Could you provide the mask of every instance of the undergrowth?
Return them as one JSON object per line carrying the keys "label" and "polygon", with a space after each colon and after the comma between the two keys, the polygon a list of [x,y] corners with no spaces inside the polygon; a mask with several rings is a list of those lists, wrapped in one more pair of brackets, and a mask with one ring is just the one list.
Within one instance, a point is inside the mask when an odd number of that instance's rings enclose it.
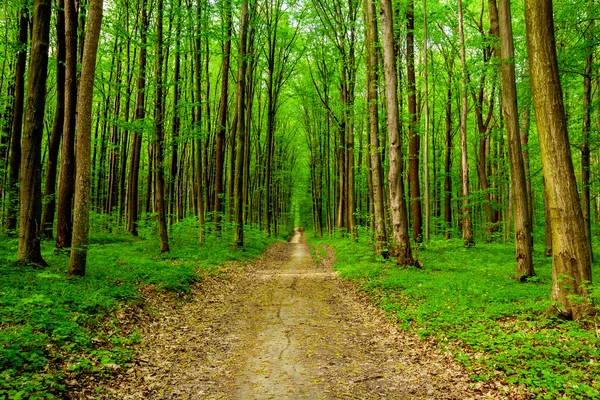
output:
{"label": "undergrowth", "polygon": [[[128,235],[111,233],[103,229],[93,229],[90,239],[86,277],[67,279],[68,253],[54,253],[54,241],[42,242],[43,255],[50,267],[42,269],[15,265],[17,238],[0,237],[0,367],[0,398],[62,398],[67,387],[64,379],[82,374],[108,374],[114,369],[124,365],[133,357],[132,344],[139,340],[139,333],[122,329],[115,316],[121,308],[144,302],[138,289],[142,285],[153,285],[159,290],[185,292],[206,273],[216,273],[220,264],[230,260],[256,257],[271,242],[262,232],[252,229],[246,230],[246,246],[244,251],[234,251],[228,229],[218,238],[209,235],[204,246],[198,246],[198,226],[192,218],[172,226],[170,239],[171,253],[161,255],[154,224],[150,222],[142,226],[138,239]],[[91,220],[95,226],[102,226],[102,220]]]}
{"label": "undergrowth", "polygon": [[[357,282],[385,310],[393,317],[401,329],[416,332],[422,339],[431,340],[453,351],[456,359],[464,365],[475,381],[498,381],[525,387],[530,396],[541,399],[569,398],[574,399],[600,398],[600,332],[595,318],[580,323],[544,318],[544,313],[550,305],[551,271],[551,260],[544,257],[541,251],[535,253],[535,267],[538,275],[525,284],[511,278],[515,268],[514,247],[502,244],[478,244],[473,248],[465,249],[460,240],[434,239],[419,249],[418,256],[424,265],[423,269],[398,267],[393,261],[375,257],[366,235],[362,235],[358,242],[340,239],[311,241],[326,244],[335,249],[336,257],[335,267],[344,278]],[[594,293],[595,303],[599,303],[600,286]],[[593,272],[596,277],[600,268],[594,264]]]}

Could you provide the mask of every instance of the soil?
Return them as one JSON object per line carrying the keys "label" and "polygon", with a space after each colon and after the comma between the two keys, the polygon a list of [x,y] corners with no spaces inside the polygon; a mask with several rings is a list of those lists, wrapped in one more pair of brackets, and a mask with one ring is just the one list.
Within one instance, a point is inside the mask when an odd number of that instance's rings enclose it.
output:
{"label": "soil", "polygon": [[270,247],[261,258],[243,265],[233,264],[224,267],[220,276],[205,279],[194,288],[190,300],[175,307],[162,302],[160,295],[154,296],[155,307],[159,310],[151,322],[140,327],[143,338],[137,349],[137,355],[132,367],[126,370],[116,370],[111,380],[94,389],[80,389],[73,397],[128,399],[464,399],[500,398],[497,392],[469,381],[467,372],[453,362],[450,356],[412,334],[400,331],[375,307],[349,283],[339,278],[332,268],[333,254],[328,249],[328,257],[313,259],[302,231],[297,229],[290,243],[278,243]]}

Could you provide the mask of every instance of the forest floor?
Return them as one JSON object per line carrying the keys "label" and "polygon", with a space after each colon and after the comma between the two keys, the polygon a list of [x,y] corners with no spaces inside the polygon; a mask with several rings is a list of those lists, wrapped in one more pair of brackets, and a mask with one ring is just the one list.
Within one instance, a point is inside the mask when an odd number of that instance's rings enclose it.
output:
{"label": "forest floor", "polygon": [[259,259],[224,266],[221,274],[204,279],[193,287],[189,300],[175,304],[149,288],[146,297],[156,311],[152,320],[139,327],[142,337],[130,368],[117,369],[111,378],[99,387],[88,384],[68,391],[71,398],[165,399],[426,399],[480,399],[505,397],[484,383],[473,384],[465,370],[453,361],[451,356],[413,334],[401,331],[348,282],[341,279],[332,269],[334,258],[332,251],[325,249],[327,257],[313,259],[303,233],[297,230],[289,243],[275,243]]}

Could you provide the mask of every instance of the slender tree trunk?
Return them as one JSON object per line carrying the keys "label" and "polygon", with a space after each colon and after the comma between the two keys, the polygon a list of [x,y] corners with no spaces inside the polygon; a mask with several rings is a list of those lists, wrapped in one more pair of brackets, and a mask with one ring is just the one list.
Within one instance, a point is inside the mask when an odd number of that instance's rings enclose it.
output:
{"label": "slender tree trunk", "polygon": [[215,197],[214,202],[215,206],[214,213],[215,228],[218,232],[221,228],[220,224],[223,212],[223,199],[225,195],[224,184],[225,153],[227,118],[229,74],[232,28],[231,0],[227,0],[224,5],[225,21],[225,41],[223,45],[222,62],[221,73],[222,71],[218,129],[217,134],[215,154]]}
{"label": "slender tree trunk", "polygon": [[158,220],[160,244],[160,253],[169,252],[168,234],[165,207],[164,182],[164,165],[163,146],[164,144],[163,85],[163,0],[158,0],[157,7],[157,23],[156,41],[155,98],[154,120],[155,128],[155,169],[156,176],[155,205],[158,215]]}
{"label": "slender tree trunk", "polygon": [[462,92],[460,129],[461,133],[461,166],[462,188],[461,194],[463,198],[462,203],[462,227],[464,246],[469,247],[474,246],[469,199],[469,177],[467,145],[467,126],[468,98],[466,56],[463,22],[463,15],[462,0],[458,0],[459,35],[460,39],[460,52],[462,81],[461,79]]}
{"label": "slender tree trunk", "polygon": [[51,0],[34,0],[34,16],[32,28],[30,60],[28,74],[28,83],[22,146],[22,154],[20,168],[20,213],[18,250],[17,259],[22,263],[31,263],[45,266],[46,264],[41,255],[38,231],[41,225],[42,209],[41,182],[41,150],[43,134],[46,93],[50,24],[51,20]]}
{"label": "slender tree trunk", "polygon": [[77,96],[77,26],[78,22],[77,9],[74,0],[65,0],[65,50],[66,54],[65,75],[65,104],[63,134],[61,150],[61,162],[59,176],[58,203],[57,212],[57,227],[56,248],[60,249],[71,247],[72,233],[72,207],[75,182],[75,131]]}
{"label": "slender tree trunk", "polygon": [[9,182],[8,189],[8,213],[6,221],[6,227],[9,232],[9,234],[17,228],[17,216],[19,213],[18,187],[20,167],[21,163],[21,139],[23,128],[23,114],[25,94],[25,77],[27,53],[28,33],[28,9],[25,7],[19,11],[19,40],[20,50],[17,55],[17,62],[15,72],[15,94],[14,99],[11,141]]}
{"label": "slender tree trunk", "polygon": [[387,118],[387,125],[389,140],[389,161],[390,169],[388,174],[390,205],[391,209],[392,229],[397,250],[397,262],[401,265],[419,265],[417,261],[413,259],[408,230],[408,223],[406,205],[404,198],[404,185],[402,173],[403,164],[402,143],[400,135],[397,84],[397,73],[394,42],[393,13],[391,0],[381,0],[381,9],[380,13],[382,29],[382,38],[384,54],[384,70],[386,86]]}
{"label": "slender tree trunk", "polygon": [[63,132],[65,97],[65,37],[64,0],[58,0],[58,5],[56,17],[57,45],[56,74],[56,107],[51,137],[48,146],[48,159],[45,180],[44,203],[44,211],[40,234],[42,234],[48,239],[53,238],[53,226],[56,207],[56,183],[58,156],[60,149],[60,143]]}
{"label": "slender tree trunk", "polygon": [[196,192],[197,198],[198,218],[200,227],[199,232],[199,240],[200,244],[204,244],[205,240],[205,236],[204,232],[205,226],[205,220],[204,189],[203,180],[203,159],[202,150],[203,146],[202,133],[202,104],[201,100],[202,96],[201,75],[202,68],[201,57],[201,37],[200,33],[201,23],[201,5],[199,4],[197,10],[197,17],[198,21],[197,30],[197,37],[195,43],[196,48],[195,57],[195,62],[196,66],[195,73],[195,80],[196,100],[197,104],[196,111],[196,121],[195,158],[195,163],[196,181],[198,185],[198,189]]}
{"label": "slender tree trunk", "polygon": [[444,210],[445,232],[445,238],[448,239],[451,237],[452,227],[452,146],[452,68],[451,64],[448,68],[448,80],[447,95],[445,111],[445,148],[446,146],[444,169]]}
{"label": "slender tree trunk", "polygon": [[[592,249],[591,244],[591,211],[590,188],[590,141],[591,119],[592,97],[592,68],[594,53],[593,39],[592,34],[594,18],[588,16],[589,20],[585,35],[587,43],[586,49],[585,68],[583,79],[583,113],[582,132],[581,155],[581,166],[582,208],[586,231],[587,238],[590,249]],[[589,0],[588,5],[588,12],[590,12],[593,0]],[[593,261],[593,251],[591,255]]]}
{"label": "slender tree trunk", "polygon": [[515,232],[516,258],[517,263],[516,272],[520,278],[535,275],[532,256],[531,229],[529,215],[527,190],[520,138],[519,129],[516,82],[515,77],[514,50],[510,4],[510,0],[499,0],[499,12],[502,66],[501,73],[502,97],[502,109],[506,127],[512,194],[512,201]]}
{"label": "slender tree trunk", "polygon": [[424,72],[423,71],[424,84],[424,150],[423,148],[424,182],[425,222],[425,238],[428,242],[430,239],[430,200],[429,177],[429,110],[429,98],[428,65],[428,42],[427,19],[427,5],[426,0],[423,0],[423,25],[424,29],[423,50],[423,56]]}
{"label": "slender tree trunk", "polygon": [[387,233],[385,221],[384,201],[383,173],[380,153],[379,132],[378,103],[378,94],[377,90],[378,76],[378,59],[377,55],[378,41],[377,29],[376,8],[375,4],[373,0],[364,0],[364,14],[366,30],[365,38],[367,51],[367,99],[369,114],[369,127],[370,171],[372,185],[372,199],[374,215],[374,223],[376,235],[376,249],[378,253],[384,257],[388,257]]}
{"label": "slender tree trunk", "polygon": [[423,240],[422,223],[422,211],[421,194],[419,174],[419,163],[420,137],[418,133],[417,106],[414,47],[414,0],[408,0],[406,15],[407,21],[407,47],[406,51],[407,57],[408,109],[409,115],[409,178],[411,209],[411,213],[413,224],[413,238],[418,244]]}
{"label": "slender tree trunk", "polygon": [[138,190],[140,161],[142,142],[141,130],[142,130],[141,122],[145,117],[145,98],[146,76],[147,48],[146,50],[148,23],[147,0],[142,0],[141,11],[141,17],[140,38],[141,42],[139,60],[139,75],[137,85],[136,109],[135,113],[134,124],[137,123],[133,131],[130,155],[129,166],[128,197],[127,201],[128,209],[128,220],[127,229],[132,235],[137,236],[138,234],[137,228],[138,216],[139,188]]}
{"label": "slender tree trunk", "polygon": [[547,185],[547,194],[552,226],[553,279],[552,292],[553,304],[549,312],[568,318],[578,320],[594,311],[589,299],[589,284],[591,284],[591,269],[590,248],[586,233],[585,222],[581,209],[569,144],[566,120],[557,63],[552,0],[527,0],[525,4],[528,54],[533,96],[539,139],[544,179]]}
{"label": "slender tree trunk", "polygon": [[246,125],[246,117],[245,113],[246,109],[245,101],[246,97],[245,89],[246,91],[247,47],[248,11],[248,0],[243,0],[242,7],[239,48],[238,55],[238,75],[236,99],[237,127],[237,141],[235,169],[235,234],[234,243],[239,248],[244,246],[244,231],[243,212],[244,208],[243,197],[243,182],[244,152]]}

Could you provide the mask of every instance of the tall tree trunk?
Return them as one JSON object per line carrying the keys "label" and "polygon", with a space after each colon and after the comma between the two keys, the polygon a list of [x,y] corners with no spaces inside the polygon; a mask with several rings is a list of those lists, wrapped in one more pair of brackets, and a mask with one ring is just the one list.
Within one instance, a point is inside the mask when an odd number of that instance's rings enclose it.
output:
{"label": "tall tree trunk", "polygon": [[231,0],[227,0],[224,5],[225,21],[225,40],[223,46],[221,75],[221,85],[219,117],[215,154],[215,196],[214,203],[215,207],[214,212],[215,229],[220,230],[220,223],[222,218],[223,208],[223,199],[225,194],[224,185],[225,152],[227,119],[229,73],[231,46],[232,27]]}
{"label": "tall tree trunk", "polygon": [[510,0],[499,0],[499,13],[502,63],[501,72],[502,98],[502,109],[506,127],[512,195],[512,201],[515,232],[516,258],[517,263],[516,272],[520,278],[535,275],[532,256],[531,229],[529,215],[527,189],[520,137],[518,115],[516,80],[515,79],[514,50],[510,4]]}
{"label": "tall tree trunk", "polygon": [[444,169],[444,210],[445,232],[445,238],[448,239],[451,237],[452,227],[452,148],[452,65],[448,65],[448,77],[447,94],[445,112],[445,148],[446,146]]}
{"label": "tall tree trunk", "polygon": [[461,133],[461,165],[462,189],[461,194],[463,198],[462,203],[462,229],[464,245],[468,247],[474,246],[469,199],[469,177],[467,145],[467,120],[468,106],[466,54],[464,34],[464,28],[462,0],[458,0],[459,35],[460,39],[461,79],[461,86],[462,92],[460,129]]}
{"label": "tall tree trunk", "polygon": [[57,227],[56,248],[60,249],[71,247],[72,233],[72,206],[75,181],[75,132],[77,97],[77,29],[78,22],[77,9],[74,0],[65,0],[65,50],[66,54],[65,73],[65,104],[63,134],[61,150],[61,162],[59,176],[58,203],[57,212]]}
{"label": "tall tree trunk", "polygon": [[591,284],[591,267],[590,248],[586,233],[585,222],[581,209],[570,150],[566,120],[557,63],[552,0],[527,0],[525,4],[528,54],[533,96],[544,178],[547,185],[548,202],[552,221],[553,273],[552,298],[553,302],[550,312],[568,318],[578,320],[594,311],[589,299],[589,284]]}
{"label": "tall tree trunk", "polygon": [[163,0],[158,0],[157,4],[156,39],[155,98],[154,118],[155,130],[155,177],[156,181],[155,196],[155,207],[157,211],[160,243],[160,253],[169,252],[168,234],[165,208],[164,185],[164,158],[163,154],[164,136],[164,116],[163,112],[164,108],[163,101],[163,34]]}
{"label": "tall tree trunk", "polygon": [[417,106],[414,47],[414,0],[408,0],[406,15],[407,21],[407,47],[406,51],[407,57],[408,110],[409,116],[409,178],[411,209],[411,213],[413,224],[413,239],[419,244],[422,240],[422,211],[421,194],[419,174],[419,163],[420,137],[418,133]]}
{"label": "tall tree trunk", "polygon": [[[426,0],[423,0],[423,25],[424,29],[423,50],[423,58],[424,70],[423,72],[424,84],[424,150],[423,148],[424,182],[425,222],[425,238],[428,242],[430,238],[430,200],[429,177],[429,98],[428,65],[428,42],[427,19],[427,5]],[[434,183],[435,181],[435,168],[434,170]],[[414,20],[413,22],[413,30],[414,28]]]}
{"label": "tall tree trunk", "polygon": [[51,0],[34,0],[34,16],[32,28],[30,60],[28,74],[28,83],[22,146],[22,154],[20,168],[20,213],[18,250],[17,259],[22,263],[32,263],[46,266],[41,254],[38,230],[41,225],[42,209],[41,182],[41,150],[43,134],[46,93],[50,24],[51,20]]}
{"label": "tall tree trunk", "polygon": [[244,152],[246,125],[246,117],[245,113],[246,109],[245,101],[246,97],[245,89],[246,91],[247,47],[248,11],[248,0],[243,0],[241,17],[240,38],[238,56],[238,75],[236,99],[237,127],[237,141],[235,167],[235,232],[234,244],[239,248],[244,246],[244,232],[243,211],[244,207],[243,200],[243,182]]}
{"label": "tall tree trunk", "polygon": [[139,73],[137,85],[136,110],[135,113],[134,124],[137,123],[133,131],[129,164],[128,197],[127,201],[128,209],[127,217],[128,221],[127,225],[127,229],[132,235],[137,236],[138,232],[137,227],[138,217],[139,187],[138,189],[140,161],[142,142],[141,130],[142,130],[141,122],[145,117],[145,99],[146,77],[147,49],[146,49],[148,25],[147,0],[142,0],[141,11],[141,17],[140,38],[141,42],[139,60]]}
{"label": "tall tree trunk", "polygon": [[372,199],[374,215],[374,222],[376,237],[376,249],[379,254],[384,257],[388,257],[387,233],[385,221],[384,200],[383,174],[380,151],[379,134],[378,101],[377,85],[378,81],[378,59],[377,55],[378,43],[376,11],[376,7],[373,0],[364,0],[364,14],[366,30],[365,39],[367,51],[367,101],[369,113],[369,139],[370,161],[371,166],[370,171],[372,185]]}
{"label": "tall tree trunk", "polygon": [[56,76],[56,107],[51,137],[48,146],[48,159],[45,180],[44,203],[44,210],[40,234],[42,234],[48,239],[53,238],[53,226],[56,207],[56,183],[58,156],[60,149],[60,144],[63,131],[65,99],[65,37],[64,0],[58,0],[58,5],[56,19],[57,43]]}
{"label": "tall tree trunk", "polygon": [[103,5],[103,0],[90,0],[81,73],[80,88],[77,104],[77,140],[76,157],[77,169],[76,176],[73,227],[73,238],[68,275],[85,275],[89,227],[90,194],[91,186],[90,156],[91,142],[92,108],[97,51],[102,19]]}
{"label": "tall tree trunk", "polygon": [[[204,192],[205,188],[203,184],[203,159],[202,150],[203,146],[202,133],[202,88],[201,73],[202,69],[201,54],[201,37],[200,33],[201,23],[201,4],[198,4],[197,11],[197,17],[198,21],[197,30],[197,35],[195,43],[196,48],[195,57],[195,77],[196,101],[197,105],[196,110],[196,122],[195,156],[195,164],[196,180],[198,187],[196,194],[197,198],[198,218],[200,227],[199,234],[199,240],[200,244],[204,244],[205,238],[204,232],[205,226],[205,219],[204,214],[205,210],[204,201]],[[207,53],[206,57],[209,57]]]}
{"label": "tall tree trunk", "polygon": [[9,206],[6,222],[6,227],[9,233],[17,228],[17,219],[19,202],[17,194],[19,190],[17,184],[19,181],[19,176],[21,161],[21,139],[23,128],[23,114],[25,91],[25,77],[27,53],[28,33],[28,9],[25,7],[19,11],[19,40],[20,50],[17,55],[17,62],[15,72],[15,89],[11,139],[10,162],[10,167],[8,191]]}
{"label": "tall tree trunk", "polygon": [[[588,243],[591,250],[591,211],[590,188],[590,133],[591,125],[592,91],[592,67],[594,54],[594,50],[592,32],[594,21],[591,15],[588,15],[589,21],[584,35],[587,43],[586,49],[585,68],[583,79],[583,111],[582,132],[581,155],[581,165],[582,209]],[[593,0],[589,0],[588,5],[588,13],[590,12]],[[591,255],[593,260],[593,251]]]}
{"label": "tall tree trunk", "polygon": [[380,0],[381,9],[380,13],[382,29],[382,38],[384,54],[384,70],[386,86],[387,118],[387,125],[389,140],[389,161],[390,169],[388,174],[390,205],[391,209],[392,229],[397,250],[397,262],[401,265],[418,265],[417,261],[413,259],[408,230],[408,223],[406,205],[404,198],[404,185],[402,173],[403,164],[402,143],[400,135],[397,84],[397,73],[394,42],[393,12],[391,0]]}

